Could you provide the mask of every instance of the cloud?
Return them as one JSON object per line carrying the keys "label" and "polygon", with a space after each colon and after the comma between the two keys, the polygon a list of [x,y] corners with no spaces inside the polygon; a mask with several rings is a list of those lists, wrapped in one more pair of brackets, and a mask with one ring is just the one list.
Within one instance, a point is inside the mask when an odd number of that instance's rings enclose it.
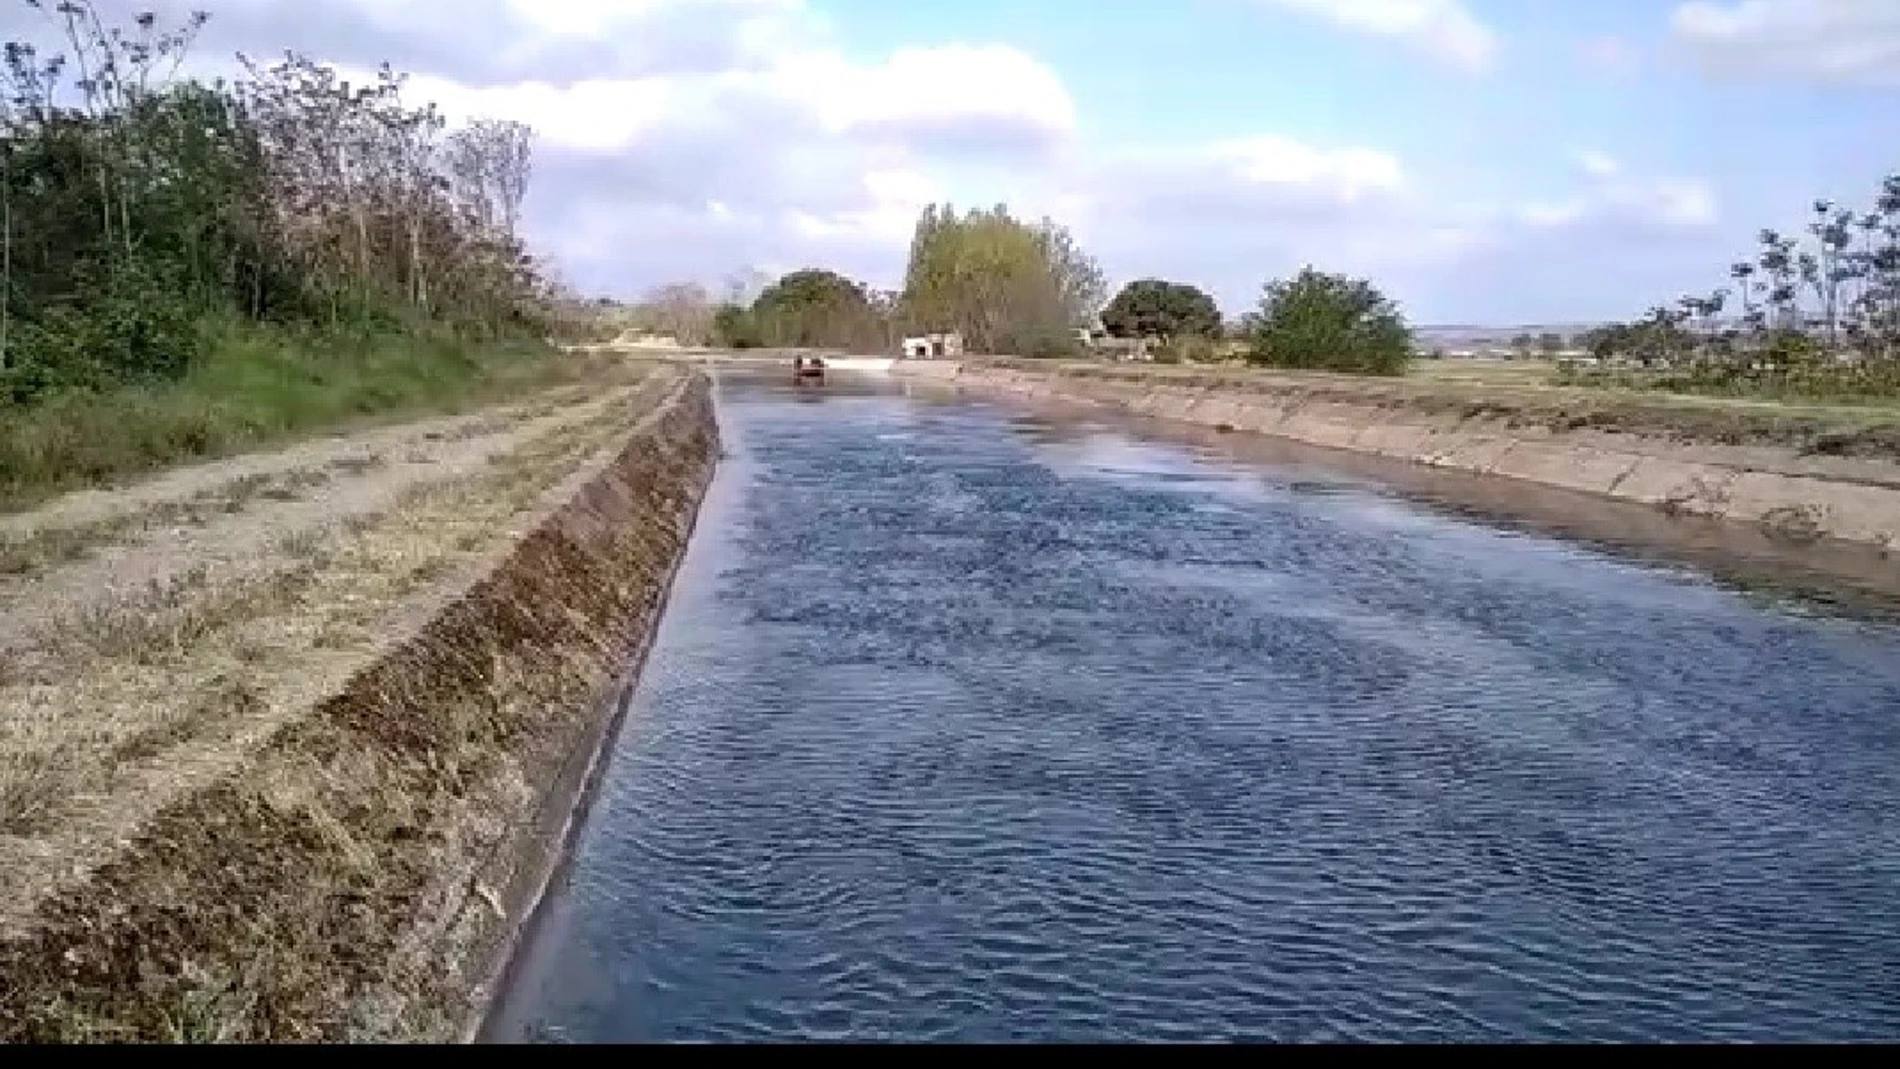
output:
{"label": "cloud", "polygon": [[1569,153],[1585,184],[1567,197],[1556,201],[1533,201],[1520,205],[1516,213],[1519,222],[1536,229],[1560,228],[1584,224],[1623,230],[1692,229],[1712,227],[1718,220],[1718,205],[1714,190],[1707,180],[1675,177],[1638,178],[1626,176],[1618,160],[1599,150],[1584,148]]}
{"label": "cloud", "polygon": [[[227,74],[235,51],[268,61],[291,49],[343,65],[370,68],[385,60],[467,85],[498,85],[530,80],[563,87],[609,70],[622,77],[718,72],[763,67],[786,41],[799,0],[453,0],[326,0],[323,4],[282,0],[221,0],[203,5],[212,13],[194,51],[199,67]],[[107,24],[126,25],[139,11],[158,10],[162,20],[177,20],[191,5],[154,4],[149,0],[93,0]],[[48,16],[14,2],[0,9],[0,34],[50,28]]]}
{"label": "cloud", "polygon": [[1573,150],[1572,156],[1586,175],[1597,178],[1605,178],[1613,176],[1620,170],[1618,163],[1610,156],[1598,150],[1586,149]]}
{"label": "cloud", "polygon": [[[1109,152],[1079,138],[1077,107],[1058,72],[1025,50],[998,42],[920,43],[875,54],[846,52],[826,22],[800,0],[467,0],[454,6],[401,0],[223,0],[199,48],[198,70],[222,71],[237,48],[263,57],[292,44],[359,77],[387,57],[413,72],[411,101],[435,100],[451,117],[494,116],[530,122],[540,133],[525,223],[528,239],[583,290],[631,297],[661,283],[691,278],[714,286],[747,265],[771,271],[823,264],[882,287],[900,284],[910,232],[925,203],[1007,204],[1027,217],[1046,213],[1069,224],[1117,282],[1151,274],[1197,282],[1235,312],[1252,304],[1261,282],[1306,264],[1373,277],[1425,319],[1579,315],[1579,282],[1601,293],[1608,263],[1618,291],[1656,283],[1671,292],[1701,267],[1717,205],[1707,183],[1632,174],[1598,150],[1576,150],[1570,180],[1541,199],[1466,204],[1464,189],[1373,143],[1300,141],[1266,128],[1167,149],[1133,146]],[[1496,39],[1457,4],[1399,0],[1322,4],[1315,0],[1273,1],[1353,28],[1407,40],[1474,70],[1492,55]],[[0,32],[19,26],[18,7],[0,7]],[[105,0],[129,15],[141,3]]]}
{"label": "cloud", "polygon": [[1732,2],[1694,1],[1676,6],[1671,19],[1673,34],[1714,73],[1802,78],[1837,83],[1892,86],[1900,83],[1900,4],[1892,0],[1743,0]]}
{"label": "cloud", "polygon": [[[713,282],[746,264],[784,266],[823,263],[889,282],[922,205],[950,193],[944,177],[972,172],[1033,173],[1053,165],[1074,135],[1075,107],[1063,82],[1046,65],[1018,48],[996,43],[926,44],[863,58],[842,52],[824,20],[800,0],[462,0],[456,4],[387,0],[223,0],[200,39],[190,71],[229,76],[238,50],[266,60],[292,47],[363,81],[386,58],[410,74],[407,99],[436,102],[453,122],[481,116],[522,120],[537,129],[535,172],[524,219],[527,237],[581,287],[626,295],[681,276]],[[0,32],[48,31],[46,21],[17,4],[0,9]],[[98,0],[108,23],[127,23],[145,0]],[[961,188],[995,189],[996,182],[972,181]]]}
{"label": "cloud", "polygon": [[1589,273],[1610,262],[1632,280],[1665,294],[1700,278],[1718,206],[1708,182],[1629,175],[1608,155],[1591,149],[1571,153],[1578,177],[1565,195],[1542,201],[1462,203],[1455,189],[1427,187],[1396,155],[1370,146],[1315,146],[1274,137],[1255,137],[1160,155],[1105,159],[1078,180],[1093,192],[1073,218],[1088,245],[1117,279],[1152,274],[1195,280],[1207,287],[1229,312],[1251,307],[1263,282],[1306,265],[1374,278],[1414,313],[1429,319],[1448,317],[1570,319],[1632,312],[1618,304],[1589,306],[1579,291],[1599,291]]}
{"label": "cloud", "polygon": [[1260,0],[1267,5],[1328,21],[1347,30],[1399,39],[1441,61],[1472,73],[1490,69],[1500,46],[1497,33],[1473,15],[1461,0]]}

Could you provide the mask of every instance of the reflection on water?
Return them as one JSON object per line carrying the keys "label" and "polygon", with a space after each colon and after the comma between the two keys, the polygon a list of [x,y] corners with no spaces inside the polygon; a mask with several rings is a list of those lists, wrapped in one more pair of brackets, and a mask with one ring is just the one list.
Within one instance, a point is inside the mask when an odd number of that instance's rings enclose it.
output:
{"label": "reflection on water", "polygon": [[[1891,1038],[1900,1022],[1900,857],[1892,815],[1900,774],[1900,634],[1879,622],[1799,614],[1744,598],[1679,564],[1732,550],[1732,531],[1645,542],[1650,520],[1541,497],[1501,524],[1480,487],[1231,436],[1130,437],[1127,426],[904,398],[867,383],[807,392],[727,376],[720,415],[730,449],[576,860],[492,1025],[495,1036],[558,1039]],[[1624,550],[1546,536],[1566,527]]]}

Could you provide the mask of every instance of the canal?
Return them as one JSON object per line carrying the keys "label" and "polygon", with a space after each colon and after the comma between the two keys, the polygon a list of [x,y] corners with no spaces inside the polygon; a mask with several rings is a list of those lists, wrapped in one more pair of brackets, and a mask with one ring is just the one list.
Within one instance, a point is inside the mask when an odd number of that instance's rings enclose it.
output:
{"label": "canal", "polygon": [[[726,371],[719,388],[724,460],[586,829],[489,1024],[490,1038],[551,1040],[1894,1039],[1900,1027],[1900,627],[1714,579],[1720,570],[1488,515],[1310,453],[1260,455],[1103,421],[845,383],[803,390]],[[1570,501],[1588,529],[1607,505]]]}

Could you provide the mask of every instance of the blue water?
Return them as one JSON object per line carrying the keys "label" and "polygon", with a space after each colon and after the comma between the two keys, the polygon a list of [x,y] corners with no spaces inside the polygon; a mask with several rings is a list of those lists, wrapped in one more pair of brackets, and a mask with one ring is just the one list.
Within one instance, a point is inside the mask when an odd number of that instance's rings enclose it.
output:
{"label": "blue water", "polygon": [[1900,630],[1764,605],[1695,575],[1431,510],[1320,469],[1247,466],[1106,429],[1029,423],[1004,408],[727,383],[720,398],[725,461],[576,859],[493,1022],[501,1038],[1075,1040],[1890,1039],[1900,1033]]}

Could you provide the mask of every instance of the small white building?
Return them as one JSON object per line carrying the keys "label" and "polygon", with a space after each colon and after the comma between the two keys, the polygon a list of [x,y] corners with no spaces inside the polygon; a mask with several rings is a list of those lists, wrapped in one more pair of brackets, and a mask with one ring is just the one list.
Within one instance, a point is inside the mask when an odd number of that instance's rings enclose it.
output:
{"label": "small white building", "polygon": [[904,337],[902,344],[902,355],[907,358],[921,359],[961,357],[964,352],[963,338],[959,332],[947,332]]}

